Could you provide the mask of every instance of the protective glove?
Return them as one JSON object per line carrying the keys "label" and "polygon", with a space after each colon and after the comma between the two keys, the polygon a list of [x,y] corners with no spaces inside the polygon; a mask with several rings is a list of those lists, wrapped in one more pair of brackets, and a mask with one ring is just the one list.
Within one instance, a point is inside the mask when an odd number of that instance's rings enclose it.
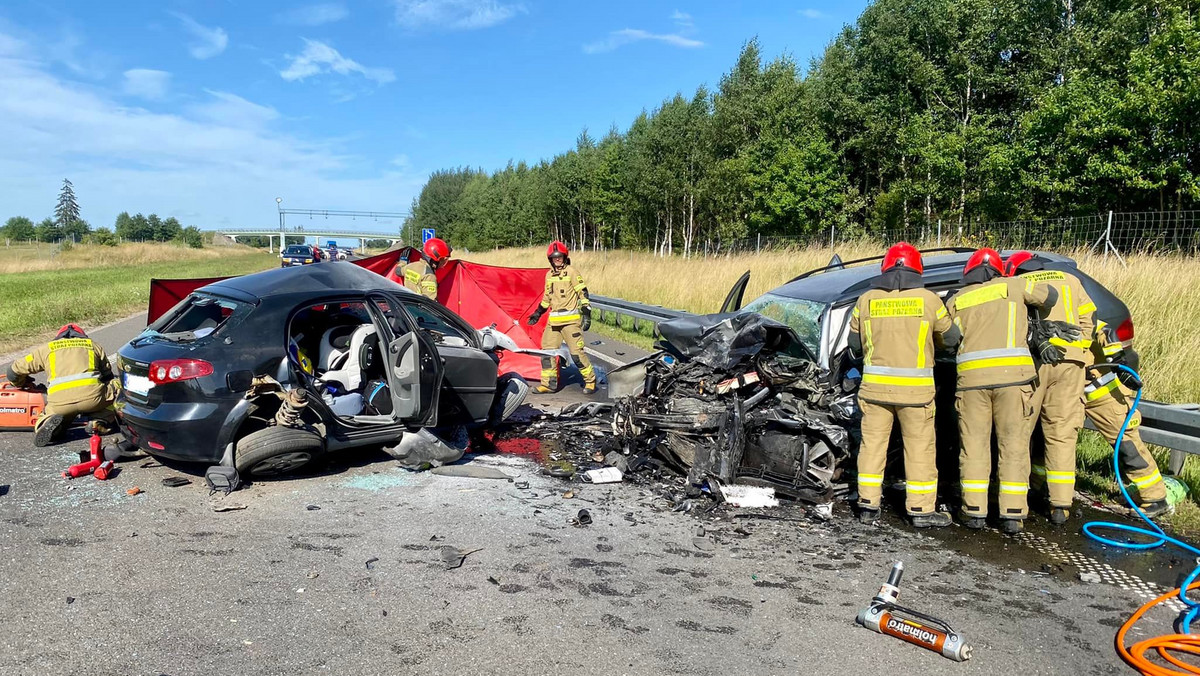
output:
{"label": "protective glove", "polygon": [[1066,342],[1074,342],[1080,339],[1081,331],[1078,326],[1065,322],[1046,320],[1038,318],[1031,318],[1030,325],[1030,339],[1031,347],[1036,350],[1042,363],[1051,364],[1061,363],[1066,353],[1065,348],[1051,343],[1051,338],[1056,338]]}
{"label": "protective glove", "polygon": [[590,306],[581,306],[581,327],[584,332],[590,329],[592,323]]}
{"label": "protective glove", "polygon": [[536,311],[527,318],[527,324],[530,326],[536,325],[546,310],[545,308],[539,307]]}
{"label": "protective glove", "polygon": [[1141,390],[1143,386],[1143,384],[1139,377],[1123,369],[1118,369],[1117,378],[1126,387],[1135,392]]}

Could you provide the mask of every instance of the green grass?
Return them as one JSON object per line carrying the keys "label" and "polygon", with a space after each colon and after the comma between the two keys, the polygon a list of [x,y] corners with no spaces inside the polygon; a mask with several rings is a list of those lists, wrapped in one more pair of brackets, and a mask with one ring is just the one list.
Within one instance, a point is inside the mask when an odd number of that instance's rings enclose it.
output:
{"label": "green grass", "polygon": [[[1113,474],[1112,459],[1113,450],[1098,433],[1086,429],[1081,434],[1077,449],[1077,488],[1106,502],[1124,506],[1124,501]],[[1176,513],[1166,520],[1173,530],[1187,534],[1200,534],[1200,508],[1195,501],[1200,494],[1200,468],[1190,459],[1176,478],[1188,485],[1190,499],[1176,505]],[[1167,449],[1151,446],[1151,450],[1161,471],[1166,474],[1169,453]]]}
{"label": "green grass", "polygon": [[215,258],[146,263],[8,273],[0,277],[0,353],[5,353],[45,338],[46,334],[66,323],[73,322],[89,328],[147,309],[150,279],[231,276],[261,271],[278,265],[278,259],[265,253],[243,250],[230,250],[229,255]]}
{"label": "green grass", "polygon": [[593,316],[594,321],[590,329],[591,331],[645,350],[652,350],[655,341],[653,323],[646,321],[638,321],[638,331],[634,330],[632,318],[622,315],[600,311]]}

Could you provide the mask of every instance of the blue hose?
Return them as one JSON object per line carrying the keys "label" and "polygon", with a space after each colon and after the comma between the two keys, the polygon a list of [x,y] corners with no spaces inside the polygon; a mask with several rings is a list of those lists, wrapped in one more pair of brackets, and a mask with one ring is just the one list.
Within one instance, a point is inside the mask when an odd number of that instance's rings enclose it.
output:
{"label": "blue hose", "polygon": [[[1083,527],[1083,533],[1090,538],[1103,544],[1118,548],[1141,551],[1154,549],[1169,543],[1200,558],[1200,548],[1167,535],[1160,526],[1147,517],[1130,496],[1121,478],[1119,463],[1119,448],[1126,430],[1141,401],[1142,391],[1138,389],[1133,402],[1113,446],[1113,466],[1118,485],[1126,501],[1149,528],[1145,528],[1119,523],[1100,521],[1087,522]],[[1179,620],[1182,633],[1191,634],[1191,623],[1200,613],[1200,602],[1188,598],[1186,591],[1200,575],[1200,566],[1197,566],[1187,577],[1179,589],[1179,598],[1187,609]],[[1117,540],[1095,533],[1095,529],[1105,529],[1150,538],[1150,541],[1141,542],[1126,540]],[[1136,371],[1124,365],[1115,366],[1141,380]]]}

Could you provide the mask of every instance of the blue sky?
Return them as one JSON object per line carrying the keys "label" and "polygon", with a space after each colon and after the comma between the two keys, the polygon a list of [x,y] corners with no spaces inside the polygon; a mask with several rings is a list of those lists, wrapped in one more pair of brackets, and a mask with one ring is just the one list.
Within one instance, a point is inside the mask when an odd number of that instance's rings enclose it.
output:
{"label": "blue sky", "polygon": [[[202,2],[195,0],[108,3],[45,0],[0,6],[0,220],[18,214],[39,220],[51,213],[63,177],[74,182],[84,218],[95,226],[111,226],[118,211],[153,212],[205,228],[265,226],[277,222],[274,197],[282,196],[286,207],[406,211],[430,171],[453,166],[501,167],[510,160],[538,161],[570,147],[584,126],[598,137],[614,124],[624,128],[638,113],[680,90],[690,95],[699,84],[715,85],[745,41],[757,35],[767,56],[788,52],[804,64],[862,11],[866,1],[738,2],[730,0],[590,3],[542,0],[370,0],[366,2]],[[396,229],[398,223],[345,223],[347,228]]]}

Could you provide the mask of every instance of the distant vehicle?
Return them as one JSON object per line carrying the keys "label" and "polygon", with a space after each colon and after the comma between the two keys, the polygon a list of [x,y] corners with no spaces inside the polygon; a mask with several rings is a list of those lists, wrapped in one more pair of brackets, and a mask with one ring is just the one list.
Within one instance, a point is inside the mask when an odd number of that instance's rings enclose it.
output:
{"label": "distant vehicle", "polygon": [[292,472],[325,454],[350,448],[392,446],[426,436],[425,429],[482,428],[502,422],[522,404],[529,389],[519,377],[498,374],[498,348],[506,345],[490,328],[478,331],[455,313],[366,269],[347,263],[331,262],[294,271],[273,270],[219,281],[197,289],[118,351],[118,369],[122,378],[121,430],[128,439],[152,455],[193,462],[231,462],[244,476],[272,476]]}
{"label": "distant vehicle", "polygon": [[311,264],[318,261],[319,259],[310,245],[289,245],[280,253],[281,263],[281,267],[291,267]]}

